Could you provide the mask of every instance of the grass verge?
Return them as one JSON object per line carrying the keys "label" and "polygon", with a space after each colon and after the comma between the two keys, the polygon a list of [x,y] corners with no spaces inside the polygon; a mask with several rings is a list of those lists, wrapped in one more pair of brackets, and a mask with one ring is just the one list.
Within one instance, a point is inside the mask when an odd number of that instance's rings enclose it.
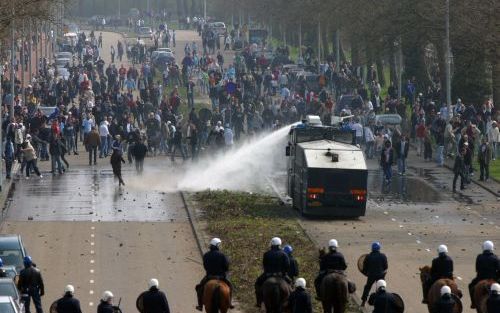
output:
{"label": "grass verge", "polygon": [[[493,178],[500,182],[500,159],[497,158],[496,160],[491,160],[490,163],[489,170],[490,178]],[[477,156],[475,156],[474,159],[473,166],[476,171],[476,174],[479,180],[480,168],[479,163],[477,160]]]}
{"label": "grass verge", "polygon": [[[277,236],[283,239],[283,244],[290,244],[294,249],[294,255],[299,265],[300,276],[305,278],[313,299],[313,311],[322,312],[321,304],[314,299],[314,291],[313,282],[318,269],[318,251],[297,221],[295,212],[288,207],[280,204],[278,200],[269,196],[249,193],[222,191],[206,191],[193,194],[191,197],[203,211],[202,219],[207,223],[207,233],[212,236],[219,236],[222,240],[222,249],[229,257],[231,261],[231,279],[235,286],[235,295],[240,302],[244,313],[256,313],[260,311],[255,307],[254,283],[262,270],[262,255],[269,247],[269,242],[272,237]],[[348,312],[360,312],[352,303],[348,308]]]}

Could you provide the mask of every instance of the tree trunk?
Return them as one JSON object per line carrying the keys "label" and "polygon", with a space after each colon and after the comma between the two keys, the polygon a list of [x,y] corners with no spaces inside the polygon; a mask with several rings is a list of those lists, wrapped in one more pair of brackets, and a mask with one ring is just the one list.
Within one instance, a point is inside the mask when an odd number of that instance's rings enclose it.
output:
{"label": "tree trunk", "polygon": [[384,67],[382,58],[378,57],[376,62],[377,74],[378,82],[380,83],[381,87],[385,87],[386,83],[385,80],[384,71]]}
{"label": "tree trunk", "polygon": [[[492,82],[493,96],[493,100],[497,107],[500,103],[500,48],[497,44],[496,51],[496,58],[493,60],[492,65]],[[500,112],[500,110],[497,110],[497,112]]]}

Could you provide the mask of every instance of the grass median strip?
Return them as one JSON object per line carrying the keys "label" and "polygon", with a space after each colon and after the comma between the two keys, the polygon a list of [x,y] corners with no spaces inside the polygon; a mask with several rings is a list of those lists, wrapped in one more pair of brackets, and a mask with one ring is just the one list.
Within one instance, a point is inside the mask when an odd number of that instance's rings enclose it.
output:
{"label": "grass median strip", "polygon": [[[313,282],[318,269],[318,250],[306,235],[296,219],[296,214],[288,207],[280,204],[276,198],[264,195],[240,192],[218,191],[206,191],[192,194],[191,197],[203,214],[201,219],[207,222],[206,232],[211,236],[216,236],[222,238],[222,249],[229,257],[231,261],[231,279],[236,289],[235,294],[246,313],[260,312],[255,306],[254,285],[256,278],[262,273],[262,255],[269,247],[270,238],[277,236],[282,239],[283,245],[290,244],[294,249],[294,255],[299,265],[299,276],[305,278],[313,299],[314,312],[322,312],[321,305],[314,298],[314,291]],[[347,312],[359,312],[354,307],[350,306]]]}

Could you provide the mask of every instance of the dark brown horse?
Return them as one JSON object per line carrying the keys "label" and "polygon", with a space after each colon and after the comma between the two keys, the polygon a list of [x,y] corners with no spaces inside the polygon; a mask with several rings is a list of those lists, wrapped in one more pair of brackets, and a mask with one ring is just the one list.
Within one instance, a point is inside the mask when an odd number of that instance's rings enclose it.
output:
{"label": "dark brown horse", "polygon": [[266,313],[279,313],[288,312],[288,299],[291,292],[291,287],[283,278],[274,276],[267,279],[262,286],[263,301],[266,309]]}
{"label": "dark brown horse", "polygon": [[480,281],[476,284],[474,288],[473,294],[474,300],[475,298],[476,309],[478,313],[490,313],[488,312],[487,311],[486,302],[489,296],[490,288],[493,283],[495,283],[495,280],[491,279],[485,279]]}
{"label": "dark brown horse", "polygon": [[229,310],[230,302],[230,289],[228,285],[224,281],[216,279],[210,279],[205,285],[203,289],[203,304],[205,308],[205,313],[225,313]]}
{"label": "dark brown horse", "polygon": [[[459,300],[462,296],[462,292],[459,290],[457,285],[454,280],[450,279],[440,279],[433,283],[433,284],[429,290],[427,296],[427,302],[429,313],[434,313],[434,308],[435,304],[441,296],[440,291],[443,286],[449,286],[453,295],[455,295]],[[420,269],[420,276],[422,284],[425,284],[431,277],[431,266],[425,266]],[[461,302],[459,306],[458,303],[455,308],[455,313],[460,313],[462,307]]]}
{"label": "dark brown horse", "polygon": [[[333,272],[326,275],[323,279],[320,286],[320,295],[322,300],[323,312],[326,313],[336,313],[344,313],[346,309],[348,301],[349,283],[345,275],[341,273]],[[319,250],[319,254],[320,260],[327,252],[327,248],[323,248]]]}
{"label": "dark brown horse", "polygon": [[325,313],[344,313],[346,309],[348,301],[348,282],[344,274],[338,273],[333,272],[326,275],[323,279],[321,284],[320,293],[322,301],[323,311]]}

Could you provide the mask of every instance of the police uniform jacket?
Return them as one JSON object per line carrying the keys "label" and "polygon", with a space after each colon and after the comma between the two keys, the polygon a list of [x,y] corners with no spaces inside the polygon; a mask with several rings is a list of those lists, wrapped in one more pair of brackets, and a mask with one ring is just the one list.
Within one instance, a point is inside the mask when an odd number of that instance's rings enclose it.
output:
{"label": "police uniform jacket", "polygon": [[79,300],[73,297],[72,295],[67,294],[61,298],[57,301],[57,312],[60,313],[82,313]]}
{"label": "police uniform jacket", "polygon": [[144,294],[143,299],[143,303],[144,309],[143,313],[170,313],[169,306],[165,293],[159,290],[155,287],[152,287]]}
{"label": "police uniform jacket", "polygon": [[206,252],[203,257],[203,264],[206,271],[207,276],[225,276],[227,271],[229,270],[229,261],[227,257],[217,248],[212,247],[210,251]]}
{"label": "police uniform jacket", "polygon": [[369,298],[368,303],[374,307],[373,313],[396,313],[398,308],[395,301],[395,297],[390,293],[387,292],[383,289],[379,289],[376,293],[372,293]]}
{"label": "police uniform jacket", "polygon": [[500,295],[496,294],[491,294],[487,300],[487,313],[492,312],[497,313],[495,312],[500,312]]}
{"label": "police uniform jacket", "polygon": [[41,273],[38,269],[32,266],[30,266],[23,269],[19,274],[18,289],[24,292],[31,291],[37,288],[40,290],[40,294],[44,294],[44,285]]}
{"label": "police uniform jacket", "polygon": [[112,305],[111,304],[101,300],[101,301],[97,308],[97,313],[114,313],[114,310]]}
{"label": "police uniform jacket", "polygon": [[299,274],[299,269],[297,260],[291,255],[288,256],[290,264],[290,265],[288,273],[288,276],[294,278],[292,277],[297,277]]}
{"label": "police uniform jacket", "polygon": [[312,313],[312,306],[310,294],[304,289],[300,287],[297,287],[290,295],[288,302],[289,302],[289,307],[291,311],[291,313]]}
{"label": "police uniform jacket", "polygon": [[454,313],[455,300],[448,294],[444,294],[446,295],[441,296],[435,304],[435,313]]}
{"label": "police uniform jacket", "polygon": [[264,273],[280,273],[285,274],[289,272],[290,262],[288,256],[284,251],[278,248],[273,247],[268,251],[264,253],[263,260]]}
{"label": "police uniform jacket", "polygon": [[342,271],[346,270],[347,266],[345,259],[342,253],[335,251],[331,251],[325,255],[321,257],[320,262],[320,271],[336,270],[340,270]]}
{"label": "police uniform jacket", "polygon": [[443,278],[448,278],[452,279],[453,277],[453,260],[447,255],[443,253],[441,253],[438,257],[434,258],[432,262],[431,276],[434,281]]}
{"label": "police uniform jacket", "polygon": [[500,274],[500,261],[496,255],[490,251],[484,251],[483,253],[478,255],[476,259],[476,269],[477,275],[479,279],[497,279]]}
{"label": "police uniform jacket", "polygon": [[365,259],[363,264],[365,272],[366,272],[368,277],[383,277],[387,271],[388,267],[387,257],[382,253],[378,251],[372,251]]}

